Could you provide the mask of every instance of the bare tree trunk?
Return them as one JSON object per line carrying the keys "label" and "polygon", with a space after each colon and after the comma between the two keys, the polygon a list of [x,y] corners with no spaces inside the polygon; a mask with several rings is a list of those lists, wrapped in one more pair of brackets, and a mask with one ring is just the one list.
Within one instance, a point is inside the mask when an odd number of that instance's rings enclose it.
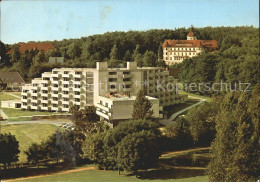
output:
{"label": "bare tree trunk", "polygon": [[118,168],[118,175],[120,175],[120,168]]}

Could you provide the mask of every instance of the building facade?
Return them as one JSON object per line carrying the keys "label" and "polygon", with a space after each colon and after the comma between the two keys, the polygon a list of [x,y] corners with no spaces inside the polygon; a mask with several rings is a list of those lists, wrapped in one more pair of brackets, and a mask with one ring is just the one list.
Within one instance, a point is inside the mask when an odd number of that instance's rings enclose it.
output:
{"label": "building facade", "polygon": [[[136,62],[127,62],[127,68],[108,68],[107,62],[97,62],[96,68],[56,68],[49,72],[43,73],[41,78],[37,78],[33,79],[31,84],[27,84],[22,87],[22,109],[31,110],[68,112],[71,105],[77,105],[81,108],[87,106],[96,105],[98,114],[105,119],[113,118],[112,119],[118,118],[116,112],[124,109],[128,105],[132,105],[136,95],[142,89],[144,92],[155,105],[152,107],[157,108],[155,112],[155,117],[158,117],[159,109],[161,110],[165,106],[172,105],[183,101],[176,92],[173,82],[173,77],[169,76],[169,72],[159,67],[148,67],[138,68]],[[110,112],[110,117],[103,117],[105,113],[109,116],[109,108],[113,107],[119,106],[117,111]],[[108,108],[105,108],[107,104]]]}
{"label": "building facade", "polygon": [[201,54],[204,50],[206,50],[210,52],[215,51],[217,48],[217,41],[215,40],[197,40],[197,39],[193,32],[193,28],[191,28],[191,29],[187,36],[187,40],[166,40],[163,44],[162,46],[163,50],[163,59],[167,65],[171,65],[173,64],[180,63],[185,59],[197,56]]}
{"label": "building facade", "polygon": [[[131,97],[119,95],[114,95],[109,97],[99,96],[98,99],[99,100],[95,105],[97,109],[96,113],[107,121],[114,121],[127,120],[132,118],[133,108],[134,103],[137,97],[133,96],[129,96]],[[159,99],[152,97],[146,96],[146,97],[152,105],[151,111],[152,109],[153,111],[153,118],[159,118]],[[111,124],[115,124],[115,122],[110,122]]]}

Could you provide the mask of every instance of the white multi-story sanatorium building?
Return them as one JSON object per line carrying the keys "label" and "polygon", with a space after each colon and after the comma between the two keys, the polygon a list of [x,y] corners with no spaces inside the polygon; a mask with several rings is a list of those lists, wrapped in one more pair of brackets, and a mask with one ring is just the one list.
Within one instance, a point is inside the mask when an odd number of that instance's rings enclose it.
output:
{"label": "white multi-story sanatorium building", "polygon": [[163,50],[163,59],[167,65],[171,65],[173,64],[180,63],[185,59],[200,55],[204,50],[206,50],[210,52],[215,51],[217,48],[217,41],[215,40],[197,40],[197,39],[193,32],[193,28],[191,28],[191,29],[187,36],[187,40],[166,40],[163,44],[162,46]]}
{"label": "white multi-story sanatorium building", "polygon": [[107,62],[97,62],[96,68],[56,68],[49,72],[43,73],[41,78],[37,78],[33,79],[31,84],[27,84],[22,87],[22,109],[31,110],[49,111],[68,112],[71,105],[77,105],[81,108],[88,106],[95,105],[97,108],[97,114],[107,120],[126,119],[131,117],[132,109],[132,105],[139,90],[143,90],[146,95],[153,105],[154,113],[154,117],[159,117],[159,108],[166,106],[175,104],[184,101],[185,98],[176,94],[176,91],[173,85],[173,77],[169,76],[169,72],[159,67],[146,67],[138,68],[136,62],[127,62],[127,68],[108,68]]}

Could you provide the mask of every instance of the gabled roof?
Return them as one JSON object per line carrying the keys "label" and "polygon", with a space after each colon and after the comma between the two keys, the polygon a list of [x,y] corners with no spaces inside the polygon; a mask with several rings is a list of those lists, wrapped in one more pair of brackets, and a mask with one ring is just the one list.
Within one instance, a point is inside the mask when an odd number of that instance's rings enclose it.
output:
{"label": "gabled roof", "polygon": [[192,37],[194,36],[193,29],[192,27],[190,30],[190,31],[187,36]]}
{"label": "gabled roof", "polygon": [[211,48],[215,48],[216,50],[217,46],[217,41],[215,40],[167,40],[163,43],[162,47],[198,47]]}
{"label": "gabled roof", "polygon": [[[47,52],[49,50],[53,50],[57,49],[52,45],[54,44],[46,42],[42,42],[40,43],[20,43],[19,46],[19,50],[21,54],[24,54],[26,50],[34,50],[38,49],[36,50]],[[10,49],[7,53],[8,54],[12,54],[13,50],[14,49]]]}
{"label": "gabled roof", "polygon": [[25,82],[21,76],[18,72],[0,72],[0,79],[2,83],[10,84],[11,83],[25,83]]}

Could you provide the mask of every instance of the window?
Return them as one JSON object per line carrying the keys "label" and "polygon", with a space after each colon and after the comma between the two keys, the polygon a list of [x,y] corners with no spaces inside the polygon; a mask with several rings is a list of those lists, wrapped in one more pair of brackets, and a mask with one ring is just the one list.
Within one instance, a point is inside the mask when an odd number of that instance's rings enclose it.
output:
{"label": "window", "polygon": [[109,75],[116,75],[118,73],[116,72],[109,72]]}
{"label": "window", "polygon": [[117,78],[109,78],[109,82],[116,82],[117,80]]}
{"label": "window", "polygon": [[74,91],[75,95],[80,95],[80,92],[75,92]]}
{"label": "window", "polygon": [[131,81],[131,78],[124,78],[123,81]]}

